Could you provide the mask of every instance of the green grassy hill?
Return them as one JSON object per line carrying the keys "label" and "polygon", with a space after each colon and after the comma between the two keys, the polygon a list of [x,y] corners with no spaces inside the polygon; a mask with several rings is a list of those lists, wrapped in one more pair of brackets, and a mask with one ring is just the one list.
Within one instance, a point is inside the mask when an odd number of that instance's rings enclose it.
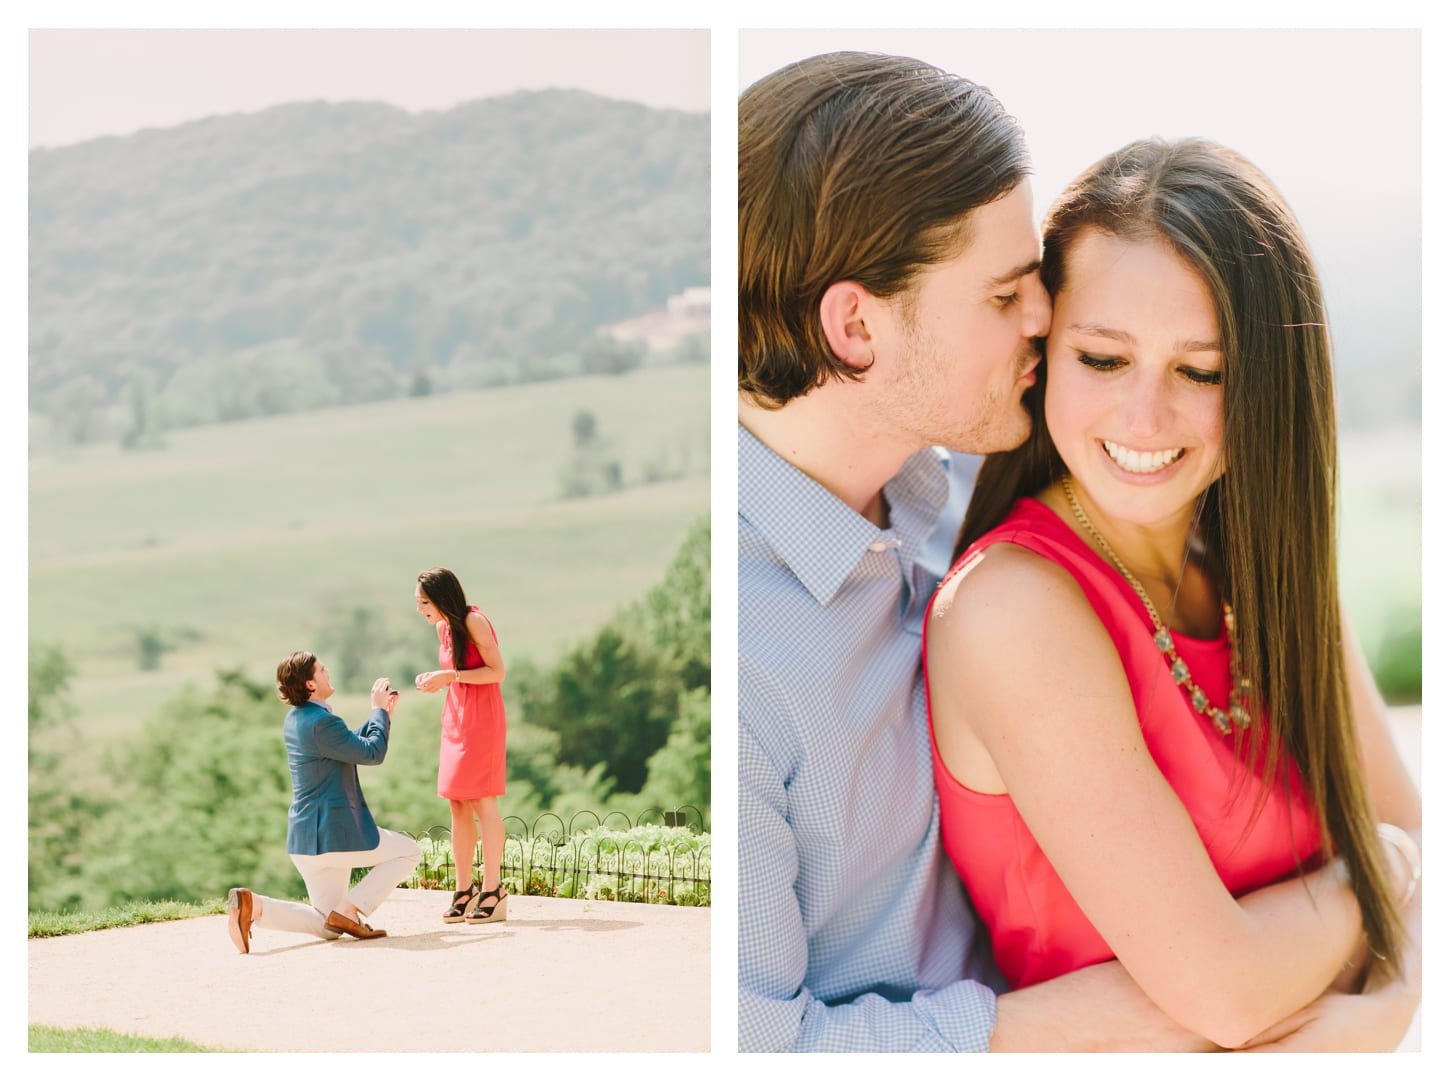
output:
{"label": "green grassy hill", "polygon": [[[30,641],[59,642],[78,669],[72,696],[83,732],[103,739],[131,733],[154,707],[187,682],[209,683],[215,668],[240,666],[251,678],[270,681],[278,658],[294,648],[318,649],[327,621],[362,605],[384,612],[386,628],[427,654],[437,650],[433,631],[412,609],[416,572],[435,564],[451,567],[498,628],[506,659],[548,662],[658,580],[693,520],[708,512],[708,369],[690,365],[357,406],[170,432],[162,449],[141,452],[96,445],[30,462]],[[587,457],[618,461],[623,488],[591,498],[562,499],[563,475],[575,458],[573,421],[584,409],[595,415],[598,437]],[[138,629],[152,632],[170,645],[153,671],[139,664]],[[412,671],[381,671],[400,683],[411,683]],[[337,699],[345,716],[363,697]]]}

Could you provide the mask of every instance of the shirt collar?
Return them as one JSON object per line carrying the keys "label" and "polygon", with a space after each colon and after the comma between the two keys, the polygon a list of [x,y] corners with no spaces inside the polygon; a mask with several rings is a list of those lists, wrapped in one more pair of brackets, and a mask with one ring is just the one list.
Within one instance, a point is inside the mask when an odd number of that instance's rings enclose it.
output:
{"label": "shirt collar", "polygon": [[739,474],[738,515],[756,530],[821,605],[828,603],[872,544],[902,549],[903,566],[914,560],[920,546],[937,523],[948,496],[947,456],[933,447],[914,453],[884,488],[891,521],[882,530],[755,438],[743,425],[737,424]]}

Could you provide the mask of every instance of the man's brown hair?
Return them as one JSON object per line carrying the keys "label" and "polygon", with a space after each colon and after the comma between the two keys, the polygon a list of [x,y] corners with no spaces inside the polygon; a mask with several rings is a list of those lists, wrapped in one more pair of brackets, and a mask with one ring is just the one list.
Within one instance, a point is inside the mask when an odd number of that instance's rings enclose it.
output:
{"label": "man's brown hair", "polygon": [[882,299],[909,293],[920,270],[957,255],[968,241],[966,215],[1008,193],[1028,174],[1029,160],[1022,129],[987,89],[913,58],[840,51],[813,57],[784,67],[750,86],[739,100],[739,389],[765,407],[778,407],[833,378],[859,378],[861,374],[838,359],[826,342],[818,313],[822,297],[833,282],[854,281]]}
{"label": "man's brown hair", "polygon": [[279,697],[293,706],[299,706],[309,701],[312,694],[305,684],[314,677],[317,658],[312,652],[298,651],[290,654],[280,662],[277,668],[276,679]]}

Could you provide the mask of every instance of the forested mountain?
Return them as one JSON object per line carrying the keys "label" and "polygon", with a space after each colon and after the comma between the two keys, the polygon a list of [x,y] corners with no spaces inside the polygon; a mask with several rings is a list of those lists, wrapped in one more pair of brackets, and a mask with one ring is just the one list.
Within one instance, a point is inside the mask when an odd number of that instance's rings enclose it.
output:
{"label": "forested mountain", "polygon": [[71,441],[95,438],[121,417],[134,431],[416,393],[534,379],[579,370],[601,327],[662,306],[673,293],[709,282],[709,117],[559,90],[516,94],[418,115],[380,104],[296,104],[30,153],[30,404]]}

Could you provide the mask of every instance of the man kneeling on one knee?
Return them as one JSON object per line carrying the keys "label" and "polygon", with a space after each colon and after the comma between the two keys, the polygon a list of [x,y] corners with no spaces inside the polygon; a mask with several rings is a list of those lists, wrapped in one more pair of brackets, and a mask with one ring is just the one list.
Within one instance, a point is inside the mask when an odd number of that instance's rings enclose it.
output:
{"label": "man kneeling on one knee", "polygon": [[[248,953],[253,926],[298,932],[332,940],[344,934],[363,939],[384,937],[386,932],[363,921],[417,865],[422,854],[417,843],[405,835],[377,827],[362,794],[356,766],[380,764],[386,756],[392,711],[399,696],[382,677],[372,685],[370,716],[355,733],[326,704],[334,692],[328,671],[313,653],[303,651],[290,654],[276,668],[279,696],[291,705],[282,727],[294,793],[288,821],[287,850],[306,884],[310,905],[258,895],[240,886],[229,891],[229,932],[240,953]],[[354,867],[373,868],[355,887],[348,888]]]}

